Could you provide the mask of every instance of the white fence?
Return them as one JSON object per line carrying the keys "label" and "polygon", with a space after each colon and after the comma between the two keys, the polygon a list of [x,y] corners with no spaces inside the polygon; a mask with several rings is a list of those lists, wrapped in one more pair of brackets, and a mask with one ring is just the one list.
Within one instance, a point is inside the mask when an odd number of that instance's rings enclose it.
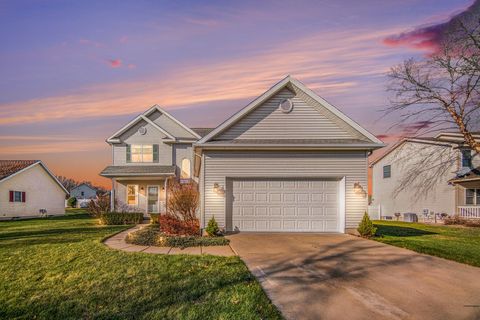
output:
{"label": "white fence", "polygon": [[480,206],[458,206],[457,208],[457,212],[461,217],[468,218],[480,218]]}

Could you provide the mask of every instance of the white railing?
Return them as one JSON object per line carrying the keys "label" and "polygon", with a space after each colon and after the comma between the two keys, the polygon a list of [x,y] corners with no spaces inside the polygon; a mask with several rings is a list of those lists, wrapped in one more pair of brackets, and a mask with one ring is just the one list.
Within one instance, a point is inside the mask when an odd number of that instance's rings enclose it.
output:
{"label": "white railing", "polygon": [[461,217],[468,218],[480,218],[480,206],[458,206],[457,208],[457,212]]}
{"label": "white railing", "polygon": [[370,205],[369,205],[367,209],[368,214],[370,218],[371,219],[376,220],[380,220],[381,215],[381,211],[380,206]]}

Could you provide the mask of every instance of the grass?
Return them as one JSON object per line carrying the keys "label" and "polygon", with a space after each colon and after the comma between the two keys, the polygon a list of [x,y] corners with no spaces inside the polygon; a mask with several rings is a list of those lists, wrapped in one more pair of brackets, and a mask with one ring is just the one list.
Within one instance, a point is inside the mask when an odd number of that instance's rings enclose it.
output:
{"label": "grass", "polygon": [[0,222],[0,318],[5,319],[199,319],[279,319],[281,316],[239,257],[194,256],[180,255],[153,255],[145,253],[129,253],[109,249],[101,243],[104,238],[128,228],[128,226],[99,226],[94,219],[77,211],[62,217],[18,221]]}
{"label": "grass", "polygon": [[480,267],[480,228],[476,228],[459,226],[441,226],[416,223],[381,221],[374,221],[375,226],[378,227],[377,235],[374,240],[388,244],[409,249],[418,252],[440,257],[475,266]]}
{"label": "grass", "polygon": [[201,246],[216,246],[227,245],[229,244],[229,240],[223,237],[211,237],[189,236],[167,236],[161,232],[158,225],[153,224],[143,228],[127,236],[126,241],[128,243],[139,245],[148,246],[180,247],[181,248]]}

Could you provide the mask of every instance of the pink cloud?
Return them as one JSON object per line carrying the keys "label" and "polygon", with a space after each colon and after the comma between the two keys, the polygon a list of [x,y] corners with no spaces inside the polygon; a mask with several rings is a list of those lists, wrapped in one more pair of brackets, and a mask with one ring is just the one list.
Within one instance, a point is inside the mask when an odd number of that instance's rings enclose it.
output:
{"label": "pink cloud", "polygon": [[108,62],[111,68],[118,68],[122,66],[122,61],[119,59],[109,59]]}
{"label": "pink cloud", "polygon": [[400,33],[400,34],[387,37],[383,40],[384,44],[391,47],[404,46],[416,49],[429,51],[432,52],[437,52],[447,25],[445,24],[439,24],[430,26],[418,28],[412,31]]}
{"label": "pink cloud", "polygon": [[432,54],[437,53],[444,38],[450,29],[454,26],[457,21],[461,20],[465,23],[466,22],[478,23],[477,19],[480,8],[480,1],[478,0],[470,6],[450,16],[446,21],[440,22],[426,26],[417,27],[410,31],[403,32],[399,34],[391,35],[383,39],[383,44],[392,47],[397,47],[401,46],[426,51]]}

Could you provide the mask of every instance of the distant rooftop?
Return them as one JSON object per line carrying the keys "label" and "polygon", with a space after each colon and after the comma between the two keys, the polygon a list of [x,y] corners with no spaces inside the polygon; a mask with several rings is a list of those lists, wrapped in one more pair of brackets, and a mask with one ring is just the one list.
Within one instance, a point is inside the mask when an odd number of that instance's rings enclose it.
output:
{"label": "distant rooftop", "polygon": [[40,160],[0,160],[0,180],[2,180],[18,172],[19,171],[28,167],[39,161]]}

